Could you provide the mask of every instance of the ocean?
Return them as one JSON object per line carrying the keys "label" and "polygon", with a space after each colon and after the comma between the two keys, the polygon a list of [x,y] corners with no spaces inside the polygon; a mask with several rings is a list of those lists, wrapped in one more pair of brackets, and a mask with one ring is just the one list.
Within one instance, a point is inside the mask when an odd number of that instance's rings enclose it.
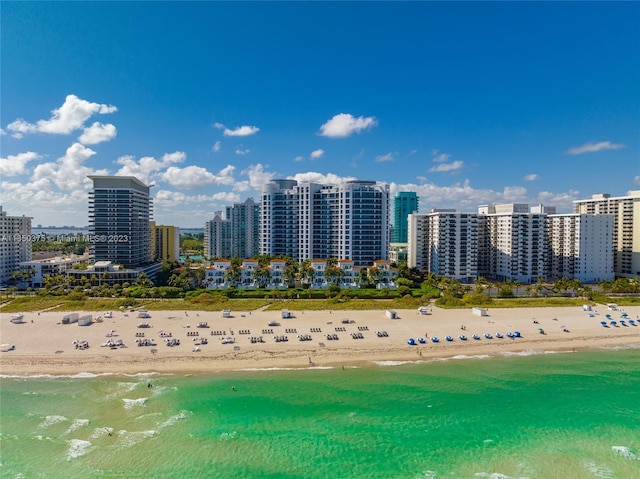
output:
{"label": "ocean", "polygon": [[45,377],[2,377],[0,390],[1,438],[1,478],[324,478],[560,478],[639,478],[640,474],[640,349],[622,349],[556,354],[522,354],[505,357],[467,358],[411,363],[379,363],[367,368],[240,371],[213,375],[165,375]]}

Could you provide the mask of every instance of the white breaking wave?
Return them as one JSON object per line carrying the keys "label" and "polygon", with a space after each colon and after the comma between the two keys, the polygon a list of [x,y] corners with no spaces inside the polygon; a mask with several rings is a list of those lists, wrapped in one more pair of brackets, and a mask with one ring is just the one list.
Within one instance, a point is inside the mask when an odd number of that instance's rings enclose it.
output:
{"label": "white breaking wave", "polygon": [[133,399],[131,399],[123,398],[124,406],[125,409],[131,409],[131,408],[139,406],[144,407],[146,402],[148,398],[144,397],[143,398]]}
{"label": "white breaking wave", "polygon": [[47,428],[59,423],[69,420],[65,417],[60,415],[49,415],[51,416],[46,416],[44,421],[43,422],[39,424],[38,428],[41,429]]}
{"label": "white breaking wave", "polygon": [[76,419],[67,430],[65,434],[68,434],[76,430],[86,426],[90,423],[88,419]]}
{"label": "white breaking wave", "polygon": [[173,425],[180,420],[187,418],[190,414],[188,411],[181,411],[181,412],[177,414],[172,416],[168,419],[162,423],[158,425],[158,429],[161,429]]}
{"label": "white breaking wave", "polygon": [[612,470],[605,466],[599,466],[593,462],[586,462],[585,465],[586,469],[596,477],[600,479],[613,479],[614,475]]}
{"label": "white breaking wave", "polygon": [[159,433],[155,430],[131,432],[123,430],[118,432],[119,435],[122,441],[123,446],[127,447],[131,447],[141,442],[146,439],[155,437]]}
{"label": "white breaking wave", "polygon": [[640,457],[636,454],[629,448],[625,446],[612,446],[612,449],[616,454],[629,459],[634,460],[640,460]]}
{"label": "white breaking wave", "polygon": [[480,472],[481,473],[476,473],[475,476],[478,477],[490,479],[529,479],[528,477],[524,476],[514,477],[516,476],[508,476],[504,474],[495,472],[494,473],[490,473]]}
{"label": "white breaking wave", "polygon": [[84,440],[75,439],[71,439],[68,443],[69,443],[69,448],[67,452],[67,461],[83,456],[88,453],[92,446],[91,442]]}

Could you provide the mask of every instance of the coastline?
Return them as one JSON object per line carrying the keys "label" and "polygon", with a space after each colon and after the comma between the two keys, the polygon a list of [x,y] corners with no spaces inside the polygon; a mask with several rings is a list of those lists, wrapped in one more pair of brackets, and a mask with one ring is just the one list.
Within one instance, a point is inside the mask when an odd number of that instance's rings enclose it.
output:
{"label": "coastline", "polygon": [[[152,311],[147,319],[137,317],[137,313],[113,312],[113,318],[105,318],[104,313],[78,312],[102,319],[88,326],[62,323],[63,312],[24,313],[24,324],[15,324],[10,321],[11,314],[1,314],[0,343],[15,346],[14,350],[0,353],[0,376],[16,376],[102,374],[205,374],[229,371],[373,366],[377,364],[458,358],[589,350],[620,347],[640,347],[640,324],[620,324],[621,311],[601,311],[593,317],[578,307],[490,309],[487,317],[474,316],[471,309],[448,310],[432,307],[429,316],[414,310],[397,310],[398,319],[389,319],[382,310],[354,311],[291,311],[293,318],[282,320],[280,311],[231,311],[232,318],[223,318],[221,312]],[[440,341],[408,346],[407,339],[437,336]],[[168,347],[160,336],[161,331],[171,334],[171,338],[180,340],[180,346]],[[108,340],[121,340],[127,347],[121,348],[100,347]],[[640,314],[640,307],[626,307],[624,312],[635,321]],[[144,339],[152,339],[156,346],[138,346],[136,342],[144,332]],[[608,314],[619,324],[603,328],[601,321],[611,322],[604,315]],[[87,341],[88,349],[76,349],[73,341]],[[507,331],[519,331],[522,337],[513,339],[506,336]],[[234,337],[235,343],[223,344],[221,338]],[[286,336],[288,341],[275,342],[274,336]],[[149,322],[150,328],[138,328],[140,322]],[[261,337],[265,341],[252,343],[250,337]],[[300,341],[298,335],[308,335],[312,340]],[[338,335],[338,339],[327,339],[326,334]],[[387,336],[377,336],[376,331],[385,331]],[[454,338],[450,343],[444,339],[448,334]],[[468,337],[466,341],[459,339],[460,333]],[[208,328],[196,327],[206,321]],[[476,332],[482,339],[471,339]],[[208,344],[197,344],[206,337]],[[280,326],[269,326],[274,320]],[[491,339],[485,338],[484,333],[492,335]],[[504,338],[495,337],[499,331]],[[355,340],[352,335],[363,336]]]}

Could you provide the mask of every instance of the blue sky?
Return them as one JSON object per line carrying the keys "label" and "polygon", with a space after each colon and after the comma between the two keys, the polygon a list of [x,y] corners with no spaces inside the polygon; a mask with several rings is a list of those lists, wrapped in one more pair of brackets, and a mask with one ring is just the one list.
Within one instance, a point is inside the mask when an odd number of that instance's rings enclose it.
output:
{"label": "blue sky", "polygon": [[262,184],[275,177],[335,183],[355,178],[389,183],[392,191],[417,191],[422,213],[435,206],[475,212],[479,204],[509,202],[543,203],[570,212],[573,200],[604,192],[617,196],[640,187],[640,2],[470,2],[322,2],[204,2],[184,3],[162,2],[1,2],[0,167],[3,208],[11,215],[27,215],[43,225],[87,225],[89,174],[130,174],[154,185],[155,218],[159,223],[201,228],[214,212],[248,197],[258,198]]}

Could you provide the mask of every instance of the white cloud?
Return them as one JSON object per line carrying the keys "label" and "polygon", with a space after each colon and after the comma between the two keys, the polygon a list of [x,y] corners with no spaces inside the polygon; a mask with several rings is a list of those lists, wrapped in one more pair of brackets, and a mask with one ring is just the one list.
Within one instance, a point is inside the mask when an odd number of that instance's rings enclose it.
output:
{"label": "white cloud", "polygon": [[297,156],[293,158],[293,161],[296,162],[300,162],[304,160],[304,157],[302,156]]}
{"label": "white cloud", "polygon": [[328,184],[343,184],[348,181],[355,180],[355,177],[343,177],[330,173],[325,175],[321,173],[315,172],[306,172],[302,173],[299,173],[287,178],[296,180],[300,182],[308,182]]}
{"label": "white cloud", "polygon": [[241,173],[249,178],[249,183],[250,187],[258,191],[260,191],[263,185],[271,181],[275,177],[275,173],[267,172],[262,164],[257,164],[255,165],[251,165],[242,171]]}
{"label": "white cloud", "polygon": [[106,114],[115,112],[118,109],[114,106],[89,102],[81,99],[75,95],[71,94],[66,97],[65,101],[61,107],[52,111],[52,115],[50,119],[46,120],[38,120],[36,124],[29,123],[22,119],[18,119],[8,125],[7,129],[15,133],[13,136],[20,138],[25,134],[37,132],[55,134],[69,134],[76,130],[84,128],[84,123],[92,116],[96,114]]}
{"label": "white cloud", "polygon": [[429,172],[446,172],[455,171],[461,169],[464,165],[464,161],[457,160],[450,163],[441,163],[429,169]]}
{"label": "white cloud", "polygon": [[[221,192],[210,195],[188,195],[180,192],[165,190],[159,190],[154,197],[154,204],[167,209],[182,205],[207,204],[218,202],[232,203],[240,201],[240,197],[238,194],[227,192]],[[178,208],[181,213],[185,210]],[[193,214],[197,214],[196,210]]]}
{"label": "white cloud", "polygon": [[502,195],[504,199],[508,200],[508,202],[513,202],[526,200],[527,196],[527,189],[523,187],[519,186],[505,186],[503,190]]}
{"label": "white cloud", "polygon": [[82,135],[78,139],[79,142],[86,145],[89,144],[96,144],[110,140],[117,135],[117,128],[112,124],[103,124],[95,121],[90,127],[85,128]]}
{"label": "white cloud", "polygon": [[216,141],[211,149],[215,152],[219,152],[221,149],[221,141]]}
{"label": "white cloud", "polygon": [[5,158],[0,158],[0,174],[6,176],[13,176],[25,174],[27,171],[26,166],[29,161],[40,159],[40,155],[34,152],[29,151],[24,153],[20,153],[16,155],[9,155]]}
{"label": "white cloud", "polygon": [[440,163],[448,161],[448,160],[450,157],[450,155],[443,153],[439,155],[437,155],[437,150],[434,150],[433,154],[435,155],[432,161],[434,162],[438,162]]}
{"label": "white cloud", "polygon": [[596,152],[608,150],[615,150],[620,149],[626,146],[622,144],[614,144],[609,141],[604,141],[595,143],[589,142],[581,146],[571,148],[564,153],[566,154],[577,155],[585,153]]}
{"label": "white cloud", "polygon": [[322,149],[317,149],[313,151],[312,151],[310,155],[310,158],[313,159],[318,159],[323,157],[325,153],[326,152]]}
{"label": "white cloud", "polygon": [[385,162],[394,161],[394,159],[393,152],[392,154],[391,152],[384,155],[380,155],[375,158],[374,161],[375,162]]}
{"label": "white cloud", "polygon": [[93,156],[96,152],[79,143],[75,143],[66,150],[65,155],[57,160],[55,163],[51,162],[40,164],[35,168],[32,177],[32,181],[37,181],[41,180],[53,182],[59,189],[65,192],[88,190],[92,185],[92,181],[87,176],[92,174],[99,175],[104,175],[108,174],[108,170],[95,170],[84,165],[84,162]]}
{"label": "white cloud", "polygon": [[188,189],[198,188],[212,184],[234,185],[233,173],[236,167],[229,165],[219,172],[219,174],[215,175],[204,168],[192,165],[182,168],[171,166],[165,172],[158,175],[158,178],[177,188]]}
{"label": "white cloud", "polygon": [[535,181],[539,179],[540,178],[538,174],[528,174],[523,177],[523,180],[528,181]]}
{"label": "white cloud", "polygon": [[639,185],[640,185],[640,175],[638,175],[634,177],[633,182],[634,184]]}
{"label": "white cloud", "polygon": [[248,136],[255,134],[260,131],[260,127],[244,125],[238,127],[234,129],[229,129],[224,125],[220,123],[214,123],[213,125],[215,128],[223,130],[223,136],[237,136],[241,137]]}
{"label": "white cloud", "polygon": [[165,169],[177,163],[182,163],[185,159],[187,155],[183,152],[177,151],[172,153],[166,154],[159,161],[153,157],[143,157],[137,162],[133,156],[124,156],[117,159],[116,163],[123,166],[116,172],[116,175],[123,176],[134,176],[144,183],[149,183],[154,173]]}
{"label": "white cloud", "polygon": [[249,149],[243,149],[245,150],[240,149],[236,149],[235,152],[238,155],[245,155],[249,154],[251,150]]}
{"label": "white cloud", "polygon": [[350,114],[340,113],[330,119],[320,127],[320,135],[323,136],[333,138],[343,138],[362,131],[368,129],[375,127],[378,123],[375,117],[365,117],[361,116],[357,118]]}

